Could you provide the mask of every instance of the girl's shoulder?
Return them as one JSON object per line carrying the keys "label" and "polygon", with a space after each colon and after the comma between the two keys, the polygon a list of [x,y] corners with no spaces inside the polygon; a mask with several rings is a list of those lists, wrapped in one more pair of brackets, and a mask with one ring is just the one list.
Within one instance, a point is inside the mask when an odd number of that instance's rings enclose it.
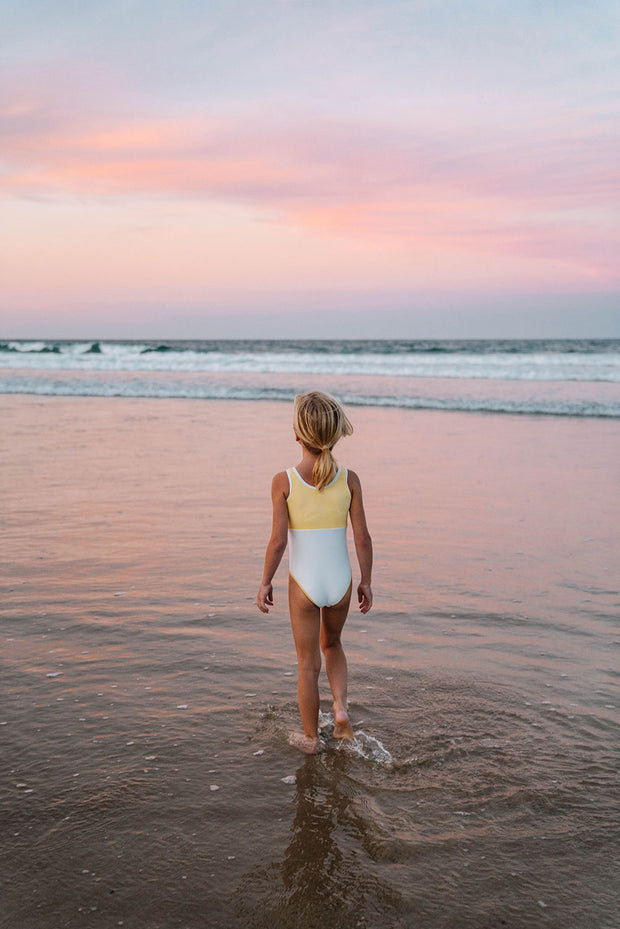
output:
{"label": "girl's shoulder", "polygon": [[350,469],[346,469],[347,478],[347,482],[350,490],[352,492],[361,490],[361,483],[359,478],[356,472]]}
{"label": "girl's shoulder", "polygon": [[286,497],[288,496],[290,489],[289,475],[287,470],[281,471],[275,474],[272,480],[272,496],[282,494]]}

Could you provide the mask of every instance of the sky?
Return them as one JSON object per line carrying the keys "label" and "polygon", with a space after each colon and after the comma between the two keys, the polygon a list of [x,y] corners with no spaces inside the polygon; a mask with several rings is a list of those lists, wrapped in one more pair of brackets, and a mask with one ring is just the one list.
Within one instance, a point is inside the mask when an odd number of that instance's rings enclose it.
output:
{"label": "sky", "polygon": [[0,337],[86,338],[384,337],[389,338],[620,337],[620,8],[614,0],[222,0],[0,0],[3,41],[0,81],[0,194]]}

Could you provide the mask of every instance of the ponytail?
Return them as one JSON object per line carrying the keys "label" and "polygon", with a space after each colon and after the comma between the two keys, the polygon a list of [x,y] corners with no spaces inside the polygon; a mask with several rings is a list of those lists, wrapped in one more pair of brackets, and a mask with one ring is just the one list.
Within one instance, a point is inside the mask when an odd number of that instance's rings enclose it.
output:
{"label": "ponytail", "polygon": [[313,480],[317,489],[321,490],[332,481],[337,471],[337,462],[329,447],[323,447],[315,462],[313,469]]}

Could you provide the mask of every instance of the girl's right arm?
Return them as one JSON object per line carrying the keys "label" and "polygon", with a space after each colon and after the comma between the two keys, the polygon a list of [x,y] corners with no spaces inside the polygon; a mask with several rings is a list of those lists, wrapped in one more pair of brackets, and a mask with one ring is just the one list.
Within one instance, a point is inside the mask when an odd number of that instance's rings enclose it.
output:
{"label": "girl's right arm", "polygon": [[277,473],[273,479],[271,490],[273,509],[272,533],[266,550],[263,576],[257,596],[257,607],[264,613],[269,613],[269,607],[273,605],[273,592],[272,581],[286,548],[288,531],[288,510],[286,501],[289,491],[289,481],[286,471]]}

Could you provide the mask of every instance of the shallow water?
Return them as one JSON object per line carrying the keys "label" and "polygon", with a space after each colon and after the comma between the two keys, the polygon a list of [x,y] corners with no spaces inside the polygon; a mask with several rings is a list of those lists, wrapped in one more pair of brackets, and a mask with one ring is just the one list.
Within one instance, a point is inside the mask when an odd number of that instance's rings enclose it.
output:
{"label": "shallow water", "polygon": [[152,927],[413,927],[444,929],[540,926],[607,929],[618,926],[618,613],[617,424],[356,410],[357,435],[341,458],[362,474],[377,552],[376,608],[365,617],[352,613],[345,630],[355,744],[343,747],[329,738],[332,722],[326,698],[321,719],[329,750],[307,759],[286,744],[287,733],[297,726],[295,663],[285,607],[285,570],[278,576],[275,610],[264,618],[252,606],[268,525],[268,477],[294,454],[287,412],[277,404],[17,399],[4,401],[4,422],[14,441],[2,451],[7,575],[2,588],[2,869],[6,880],[0,924],[8,929],[94,925]]}
{"label": "shallow water", "polygon": [[[176,926],[356,926],[443,926],[614,925],[615,897],[617,735],[606,691],[576,700],[566,677],[552,672],[541,689],[479,680],[480,674],[413,667],[403,659],[388,666],[375,659],[373,646],[353,644],[348,653],[353,668],[352,717],[358,739],[350,748],[332,742],[322,757],[304,759],[286,744],[287,731],[297,726],[293,658],[262,656],[256,632],[240,644],[231,633],[238,618],[230,615],[205,630],[177,629],[177,623],[88,629],[70,623],[57,633],[8,628],[4,680],[9,699],[3,707],[4,743],[9,750],[9,768],[0,797],[5,828],[3,869],[9,879],[4,926],[82,925],[86,916],[107,925]],[[322,729],[329,738],[331,721],[326,703]],[[403,647],[407,628],[399,622]]]}

